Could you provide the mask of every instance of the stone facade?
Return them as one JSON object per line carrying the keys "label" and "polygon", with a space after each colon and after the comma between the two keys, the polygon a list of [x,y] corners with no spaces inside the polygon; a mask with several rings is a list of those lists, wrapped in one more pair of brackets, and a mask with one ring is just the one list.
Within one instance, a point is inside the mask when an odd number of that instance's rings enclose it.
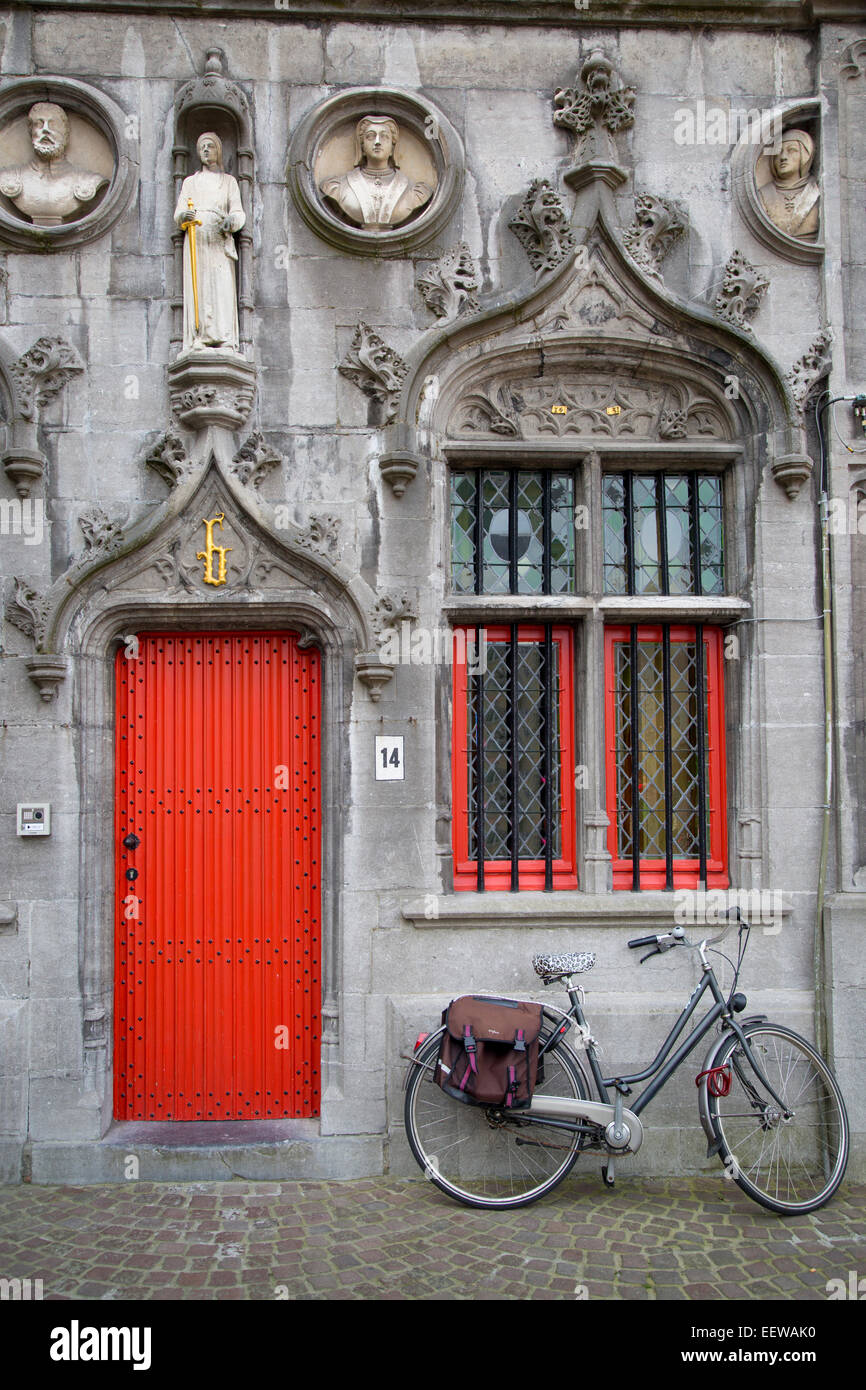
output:
{"label": "stone facade", "polygon": [[[674,924],[675,892],[613,890],[604,759],[604,624],[707,621],[733,637],[725,672],[727,872],[732,889],[773,897],[773,920],[755,924],[743,977],[750,1010],[789,1023],[827,1048],[847,1099],[861,1175],[866,823],[860,797],[866,766],[865,438],[850,401],[866,391],[862,209],[866,180],[866,35],[855,4],[762,3],[744,6],[629,5],[536,2],[438,7],[435,23],[415,4],[356,5],[348,22],[335,2],[213,5],[205,18],[134,0],[111,11],[42,2],[0,12],[0,153],[16,168],[29,108],[43,98],[72,113],[114,172],[94,208],[57,226],[33,227],[0,198],[0,389],[6,433],[2,511],[3,899],[0,909],[0,1178],[83,1181],[122,1178],[127,1154],[142,1156],[142,1177],[225,1176],[221,1145],[246,1176],[320,1177],[414,1170],[401,1128],[402,1055],[454,995],[471,990],[534,994],[533,951],[595,950],[587,1007],[608,1065],[627,1070],[652,1055],[698,975],[685,950],[639,968],[625,941]],[[234,1126],[118,1124],[112,1110],[114,995],[114,659],[129,635],[145,629],[292,628],[324,654],[321,1116]],[[520,621],[563,621],[575,632],[576,890],[454,891],[451,668],[412,640],[463,622],[500,622],[518,609]],[[519,601],[455,596],[449,579],[449,468],[510,465],[571,467],[590,522],[577,536],[575,594]],[[613,597],[601,591],[601,478],[604,468],[675,468],[679,460],[724,473],[727,584],[712,600]],[[196,356],[182,349],[184,235],[172,216],[201,129],[218,129],[246,220],[236,229],[239,348]],[[339,141],[378,100],[428,160],[424,199],[399,226],[343,226],[304,172],[304,143]],[[821,228],[807,241],[778,228],[761,212],[758,159],[775,124],[815,140]],[[655,1102],[634,1172],[696,1172],[706,1166],[693,1084],[702,1048]],[[830,812],[827,803],[821,528],[822,445],[826,460],[834,619]],[[204,516],[220,510],[235,558],[225,585],[209,592],[189,568]],[[405,778],[375,780],[375,736],[404,738]],[[50,802],[51,836],[17,836],[16,806]],[[815,421],[821,391],[836,402]]]}

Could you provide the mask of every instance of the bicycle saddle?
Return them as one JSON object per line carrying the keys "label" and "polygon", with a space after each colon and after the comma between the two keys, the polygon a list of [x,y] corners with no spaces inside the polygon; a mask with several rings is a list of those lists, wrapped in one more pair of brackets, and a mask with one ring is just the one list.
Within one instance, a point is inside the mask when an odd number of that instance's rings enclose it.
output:
{"label": "bicycle saddle", "polygon": [[584,973],[592,969],[596,961],[596,955],[592,952],[581,952],[579,953],[537,954],[532,957],[532,964],[537,974],[543,978],[550,980],[570,975]]}

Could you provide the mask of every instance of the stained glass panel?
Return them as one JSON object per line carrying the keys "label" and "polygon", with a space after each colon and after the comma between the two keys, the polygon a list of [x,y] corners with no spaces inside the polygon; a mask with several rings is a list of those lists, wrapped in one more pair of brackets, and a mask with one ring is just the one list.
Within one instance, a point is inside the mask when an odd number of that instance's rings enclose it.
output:
{"label": "stained glass panel", "polygon": [[[715,474],[631,473],[606,473],[603,478],[604,592],[616,594],[716,594],[724,592],[721,478]],[[633,568],[633,582],[628,578]]]}
{"label": "stained glass panel", "polygon": [[[575,573],[574,512],[574,479],[571,473],[475,470],[451,473],[451,570],[453,591],[460,593],[502,594],[511,592],[523,594],[574,593]],[[482,552],[480,587],[476,570],[476,550],[480,529]],[[546,585],[546,569],[549,565],[549,589]]]}

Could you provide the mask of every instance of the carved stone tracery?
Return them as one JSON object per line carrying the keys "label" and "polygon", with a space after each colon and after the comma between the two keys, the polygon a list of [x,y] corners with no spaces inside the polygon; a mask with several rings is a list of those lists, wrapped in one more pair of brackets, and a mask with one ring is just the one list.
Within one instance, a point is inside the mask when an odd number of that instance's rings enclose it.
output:
{"label": "carved stone tracery", "polygon": [[333,563],[340,558],[340,541],[341,521],[334,513],[310,513],[305,524],[301,526],[296,538],[298,544],[306,549],[321,555]]}
{"label": "carved stone tracery", "polygon": [[660,266],[674,242],[686,230],[685,216],[668,200],[645,193],[635,198],[636,220],[623,236],[623,243],[629,254],[647,275],[656,280],[661,280]]}
{"label": "carved stone tracery", "polygon": [[338,367],[339,372],[351,381],[381,407],[383,417],[382,423],[386,423],[395,415],[400,389],[407,372],[406,364],[400,356],[391,348],[365,322],[359,322],[349,351]]}
{"label": "carved stone tracery", "polygon": [[233,431],[241,427],[249,416],[255,395],[255,365],[232,353],[210,350],[199,354],[186,354],[168,366],[169,387],[172,412],[183,427],[194,430],[214,425]]}
{"label": "carved stone tracery", "polygon": [[21,356],[11,369],[18,391],[20,416],[27,420],[34,420],[39,410],[55,398],[67,381],[74,375],[84,370],[84,365],[76,349],[63,338],[45,336],[38,339],[29,350]]}
{"label": "carved stone tracery", "polygon": [[601,50],[593,50],[582,66],[579,76],[583,91],[576,87],[557,90],[554,96],[554,124],[574,131],[577,137],[575,160],[576,165],[599,161],[617,163],[617,155],[614,134],[631,126],[634,121],[633,108],[636,94],[633,88],[624,85]]}
{"label": "carved stone tracery", "polygon": [[751,334],[753,330],[746,317],[755,315],[769,286],[769,281],[745,257],[740,251],[735,251],[725,265],[721,290],[716,298],[714,306],[719,316],[727,323],[743,332]]}
{"label": "carved stone tracery", "polygon": [[613,190],[627,179],[627,171],[620,165],[615,135],[633,125],[635,90],[623,84],[603,52],[596,48],[587,58],[580,71],[579,80],[583,87],[582,91],[576,87],[558,90],[554,96],[554,124],[575,131],[574,165],[563,174],[566,183],[578,190],[597,178]]}
{"label": "carved stone tracery", "polygon": [[233,459],[232,470],[241,483],[256,489],[269,471],[280,466],[283,460],[281,454],[268,445],[260,431],[254,431],[243,444]]}
{"label": "carved stone tracery", "polygon": [[417,618],[416,603],[405,590],[398,593],[381,595],[374,606],[371,620],[374,633],[379,637],[383,636],[387,628],[397,628],[402,621],[415,621]]}
{"label": "carved stone tracery", "polygon": [[5,619],[28,637],[32,637],[37,652],[42,649],[46,625],[50,612],[50,600],[33,587],[27,580],[16,577],[14,593],[7,603],[5,609]]}
{"label": "carved stone tracery", "polygon": [[627,288],[598,255],[584,256],[579,275],[561,299],[554,312],[540,323],[540,333],[556,333],[572,330],[609,334],[619,337],[624,333],[631,337],[640,336],[657,339],[663,328],[657,315],[648,313],[628,292]]}
{"label": "carved stone tracery", "polygon": [[530,377],[511,378],[462,395],[452,414],[448,433],[454,437],[470,435],[527,440],[542,437],[587,436],[674,439],[727,439],[731,437],[730,421],[720,405],[681,382],[674,387],[627,378],[618,381],[609,374],[583,372],[578,375],[564,372],[541,379]]}
{"label": "carved stone tracery", "polygon": [[804,354],[796,361],[786,375],[796,406],[801,415],[806,409],[818,383],[829,374],[831,366],[831,348],[834,338],[833,330],[827,327],[818,334]]}
{"label": "carved stone tracery", "polygon": [[106,512],[99,505],[93,504],[82,511],[77,520],[85,538],[85,557],[88,561],[95,558],[97,554],[110,555],[119,549],[123,541],[123,527],[119,522],[111,520]]}
{"label": "carved stone tracery", "polygon": [[523,246],[533,268],[539,276],[553,269],[563,261],[575,247],[575,237],[569,225],[568,215],[558,195],[547,180],[535,179],[531,185],[522,203],[508,225]]}
{"label": "carved stone tracery", "polygon": [[153,468],[170,488],[175,486],[189,474],[192,466],[184,443],[177,434],[169,430],[157,442],[150,450],[144,460],[147,465]]}
{"label": "carved stone tracery", "polygon": [[428,308],[443,322],[451,321],[464,312],[477,312],[479,279],[477,266],[466,243],[462,242],[446,252],[418,277],[416,284]]}

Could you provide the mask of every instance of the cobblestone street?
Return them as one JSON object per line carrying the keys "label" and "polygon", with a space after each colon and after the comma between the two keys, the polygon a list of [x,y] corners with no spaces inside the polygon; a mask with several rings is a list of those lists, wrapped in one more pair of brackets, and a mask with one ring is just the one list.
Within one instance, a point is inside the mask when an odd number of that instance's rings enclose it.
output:
{"label": "cobblestone street", "polygon": [[739,1300],[828,1300],[828,1281],[842,1280],[846,1291],[866,1269],[866,1188],[847,1184],[826,1208],[808,1217],[782,1219],[762,1210],[724,1178],[621,1180],[613,1194],[604,1190],[597,1172],[586,1172],[537,1205],[508,1214],[472,1211],[454,1204],[422,1179],[287,1183],[237,1181],[178,1185],[140,1182],[79,1188],[30,1186],[0,1187],[0,1277],[41,1281],[44,1300],[434,1300],[438,1299]]}

